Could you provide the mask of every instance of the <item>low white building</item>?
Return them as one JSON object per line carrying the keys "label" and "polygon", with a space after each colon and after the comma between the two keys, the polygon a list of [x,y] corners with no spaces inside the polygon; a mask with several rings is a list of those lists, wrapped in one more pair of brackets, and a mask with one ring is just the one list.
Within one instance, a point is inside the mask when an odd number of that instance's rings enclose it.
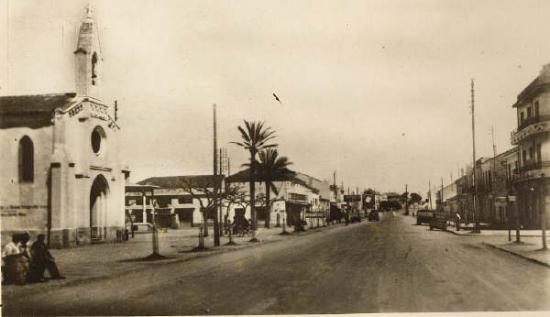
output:
{"label": "low white building", "polygon": [[[270,225],[281,226],[284,220],[290,226],[294,225],[297,221],[305,221],[309,226],[325,225],[329,206],[327,198],[322,197],[320,189],[315,187],[316,183],[324,184],[325,183],[302,173],[297,173],[292,176],[281,177],[272,181],[277,193],[270,189],[270,206],[266,207],[265,202],[266,193],[265,182],[256,182],[255,186],[256,198],[256,211],[259,225],[264,225],[268,217]],[[250,195],[249,188],[249,170],[244,170],[228,177],[226,181],[228,186],[235,186],[241,189],[246,195]],[[234,204],[228,211],[230,219],[242,217],[250,219],[250,206]],[[329,195],[328,183],[326,183],[326,190],[323,186],[323,190]]]}
{"label": "low white building", "polygon": [[[126,186],[126,212],[127,216],[132,217],[133,222],[140,223],[152,223],[152,218],[153,200],[156,201],[155,212],[155,222],[159,227],[174,228],[181,228],[197,226],[204,222],[201,210],[208,207],[213,201],[215,188],[219,188],[221,193],[223,193],[224,187],[224,176],[220,175],[194,175],[192,176],[183,176],[151,177],[134,184]],[[210,213],[209,218],[209,223],[212,223],[214,215]]]}

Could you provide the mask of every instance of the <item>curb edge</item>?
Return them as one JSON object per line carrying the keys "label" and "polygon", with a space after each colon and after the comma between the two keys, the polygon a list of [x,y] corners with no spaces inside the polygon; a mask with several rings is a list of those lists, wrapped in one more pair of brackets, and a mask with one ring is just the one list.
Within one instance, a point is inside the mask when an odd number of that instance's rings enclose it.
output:
{"label": "curb edge", "polygon": [[497,250],[511,254],[521,258],[528,261],[550,268],[550,264],[539,260],[528,257],[516,252],[502,248],[490,243],[484,242],[482,242],[482,244]]}

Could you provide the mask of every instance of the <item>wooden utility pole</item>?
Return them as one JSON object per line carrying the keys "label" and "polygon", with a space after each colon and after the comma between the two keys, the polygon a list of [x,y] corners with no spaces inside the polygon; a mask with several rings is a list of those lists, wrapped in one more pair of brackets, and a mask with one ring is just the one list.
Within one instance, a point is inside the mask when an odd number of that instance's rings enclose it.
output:
{"label": "wooden utility pole", "polygon": [[409,185],[405,184],[405,215],[409,215],[408,200],[408,186]]}
{"label": "wooden utility pole", "polygon": [[429,179],[429,198],[428,196],[429,202],[429,206],[430,210],[433,210],[432,199],[431,185],[431,181]]}
{"label": "wooden utility pole", "polygon": [[474,87],[474,81],[475,80],[471,79],[471,110],[472,132],[472,150],[473,148],[472,156],[472,160],[473,166],[472,164],[473,172],[472,170],[473,190],[473,200],[472,198],[473,206],[473,216],[475,224],[474,232],[480,232],[479,215],[477,215],[477,191],[476,168],[476,160],[475,137],[475,110]]}
{"label": "wooden utility pole", "polygon": [[492,202],[491,210],[492,216],[496,217],[496,212],[497,212],[495,204],[496,202],[496,196],[495,192],[496,180],[497,175],[496,172],[496,148],[494,134],[494,126],[491,126],[491,137],[492,141],[493,159],[493,165],[492,178],[490,186],[491,186]]}
{"label": "wooden utility pole", "polygon": [[444,210],[443,202],[444,198],[443,189],[443,177],[441,177],[441,181],[440,194],[440,202],[441,212],[445,211]]}
{"label": "wooden utility pole", "polygon": [[218,169],[218,173],[219,175],[223,175],[224,174],[223,169],[223,163],[224,157],[222,152],[222,148],[219,148],[219,156]]}
{"label": "wooden utility pole", "polygon": [[542,239],[542,250],[547,250],[546,232],[547,210],[548,206],[547,197],[546,182],[547,182],[544,174],[542,174],[541,177],[541,184],[540,182],[541,190],[541,199],[540,199],[542,203],[541,210],[542,215],[541,219]]}
{"label": "wooden utility pole", "polygon": [[[219,220],[219,224],[220,224],[218,228],[220,237],[223,236],[223,228],[225,225],[225,221],[223,221],[222,212],[222,204],[221,200],[222,199],[218,200],[217,211],[217,216]],[[223,159],[222,150],[220,147],[219,152],[219,175],[224,175],[222,163]],[[222,189],[220,187],[219,191],[221,192]]]}
{"label": "wooden utility pole", "polygon": [[[214,186],[214,204],[213,208],[214,212],[214,246],[220,246],[220,238],[219,221],[218,214],[219,200],[218,202],[220,188],[219,187],[217,175],[218,167],[218,160],[217,135],[217,131],[216,104],[213,104],[213,172],[215,177]],[[208,225],[208,215],[207,217],[206,226]]]}

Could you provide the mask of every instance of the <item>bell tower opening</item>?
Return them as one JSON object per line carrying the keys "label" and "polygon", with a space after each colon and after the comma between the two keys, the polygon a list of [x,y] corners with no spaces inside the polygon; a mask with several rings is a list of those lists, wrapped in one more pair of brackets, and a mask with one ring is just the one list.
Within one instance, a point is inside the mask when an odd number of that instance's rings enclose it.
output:
{"label": "bell tower opening", "polygon": [[96,86],[97,72],[96,74],[97,69],[96,66],[98,61],[97,52],[95,52],[92,54],[91,63],[92,75],[91,77],[92,85]]}

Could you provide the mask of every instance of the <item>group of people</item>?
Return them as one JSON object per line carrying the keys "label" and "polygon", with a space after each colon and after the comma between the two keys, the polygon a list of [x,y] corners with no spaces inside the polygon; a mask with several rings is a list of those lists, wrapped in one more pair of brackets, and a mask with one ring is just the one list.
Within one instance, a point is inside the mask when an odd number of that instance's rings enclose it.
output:
{"label": "group of people", "polygon": [[2,282],[5,284],[17,284],[21,285],[27,283],[45,282],[44,274],[47,269],[52,279],[65,279],[59,272],[54,258],[49,251],[45,241],[45,234],[39,234],[29,249],[28,245],[31,238],[30,234],[26,232],[25,233],[13,234],[12,239],[9,243],[5,245],[2,251]]}

